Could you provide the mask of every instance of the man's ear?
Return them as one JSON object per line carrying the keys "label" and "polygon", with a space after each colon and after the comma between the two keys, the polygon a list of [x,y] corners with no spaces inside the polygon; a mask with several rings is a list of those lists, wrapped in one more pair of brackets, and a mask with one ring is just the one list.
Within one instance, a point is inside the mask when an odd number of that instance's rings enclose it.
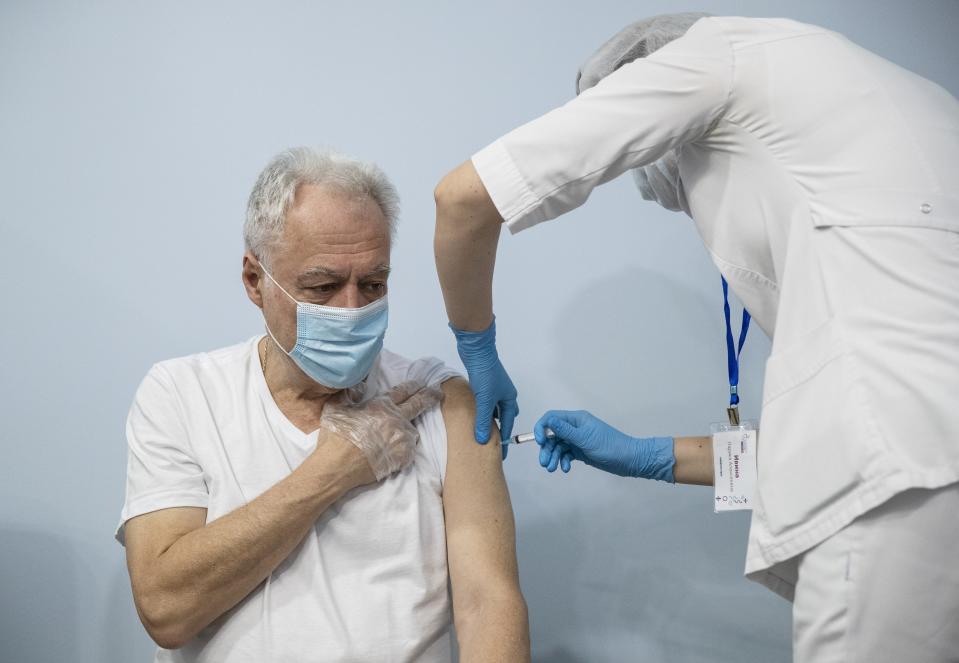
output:
{"label": "man's ear", "polygon": [[251,252],[247,251],[243,255],[241,277],[248,297],[255,305],[262,309],[263,307],[263,299],[261,288],[264,276],[258,259]]}

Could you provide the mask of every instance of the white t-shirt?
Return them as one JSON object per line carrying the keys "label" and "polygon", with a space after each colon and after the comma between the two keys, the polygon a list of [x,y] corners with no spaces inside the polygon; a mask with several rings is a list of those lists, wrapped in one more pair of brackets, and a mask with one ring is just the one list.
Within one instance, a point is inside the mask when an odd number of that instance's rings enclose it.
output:
{"label": "white t-shirt", "polygon": [[[254,663],[296,661],[388,661],[447,662],[451,660],[449,627],[451,622],[442,491],[447,455],[445,423],[437,406],[414,421],[421,437],[411,467],[381,482],[354,489],[326,510],[299,546],[251,594],[179,650],[158,649],[155,662]],[[260,367],[256,337],[235,346],[162,362],[152,367],[138,389],[127,423],[129,454],[126,500],[116,536],[124,543],[123,522],[138,515],[169,507],[206,507],[208,523],[244,505],[290,474],[314,449],[318,432],[304,434],[282,414],[272,397]],[[434,358],[411,361],[384,349],[368,378],[378,394],[410,378],[437,384],[458,374]]]}

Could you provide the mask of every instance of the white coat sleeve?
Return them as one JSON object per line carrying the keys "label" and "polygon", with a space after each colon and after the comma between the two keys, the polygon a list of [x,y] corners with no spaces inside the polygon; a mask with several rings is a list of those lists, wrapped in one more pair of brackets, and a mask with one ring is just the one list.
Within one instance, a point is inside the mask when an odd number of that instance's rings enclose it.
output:
{"label": "white coat sleeve", "polygon": [[568,212],[585,202],[593,188],[631,169],[654,161],[676,146],[703,137],[724,112],[730,94],[733,64],[732,48],[718,25],[708,18],[698,21],[686,34],[647,57],[625,65],[565,105],[510,132],[473,156],[472,162],[506,224],[513,233]]}

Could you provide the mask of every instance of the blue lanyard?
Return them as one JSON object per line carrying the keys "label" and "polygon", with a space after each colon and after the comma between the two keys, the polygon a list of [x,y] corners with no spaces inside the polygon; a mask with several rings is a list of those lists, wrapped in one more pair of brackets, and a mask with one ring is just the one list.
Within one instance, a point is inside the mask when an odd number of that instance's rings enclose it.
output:
{"label": "blue lanyard", "polygon": [[[739,372],[739,359],[747,334],[751,317],[747,310],[743,309],[741,328],[737,347],[734,343],[730,317],[730,310],[728,298],[728,283],[723,276],[722,281],[724,300],[724,313],[726,329],[727,362],[730,390],[730,405],[729,412],[731,424],[740,399],[738,394]],[[738,423],[738,412],[735,413],[736,423]]]}

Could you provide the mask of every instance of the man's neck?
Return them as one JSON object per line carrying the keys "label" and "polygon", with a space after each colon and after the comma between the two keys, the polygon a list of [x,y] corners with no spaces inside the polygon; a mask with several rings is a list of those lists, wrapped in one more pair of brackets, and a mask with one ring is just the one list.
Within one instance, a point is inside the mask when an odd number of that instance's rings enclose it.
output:
{"label": "man's neck", "polygon": [[317,384],[302,372],[289,356],[277,348],[275,343],[267,336],[260,340],[258,347],[261,369],[270,392],[281,411],[297,426],[310,431],[316,429],[324,405],[336,392]]}

